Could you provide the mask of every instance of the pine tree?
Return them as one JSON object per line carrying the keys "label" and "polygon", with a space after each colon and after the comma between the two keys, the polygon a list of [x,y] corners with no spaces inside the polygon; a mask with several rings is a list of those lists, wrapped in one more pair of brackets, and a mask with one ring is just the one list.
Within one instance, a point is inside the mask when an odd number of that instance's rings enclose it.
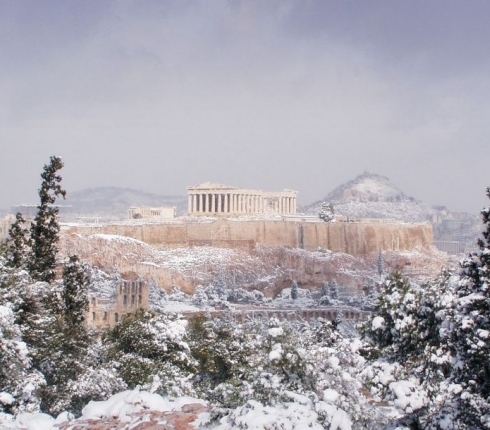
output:
{"label": "pine tree", "polygon": [[333,281],[331,285],[331,295],[332,299],[337,300],[338,300],[338,286],[336,282],[337,281]]}
{"label": "pine tree", "polygon": [[384,267],[383,268],[384,264],[382,252],[380,249],[379,254],[377,266],[379,276],[381,277],[383,273]]}
{"label": "pine tree", "polygon": [[62,189],[60,183],[62,179],[58,172],[63,167],[63,163],[60,157],[52,156],[48,165],[45,165],[41,175],[42,181],[39,193],[40,201],[37,214],[31,226],[31,236],[32,246],[28,261],[28,267],[32,276],[36,280],[50,282],[55,279],[56,272],[55,272],[58,236],[60,228],[58,221],[58,208],[53,206],[57,197],[61,196],[65,199],[66,191]]}
{"label": "pine tree", "polygon": [[24,226],[26,222],[21,213],[16,213],[16,219],[9,229],[9,237],[7,241],[6,255],[7,263],[10,267],[17,268],[25,267],[28,250],[29,240],[28,234],[30,232]]}
{"label": "pine tree", "polygon": [[184,340],[186,321],[174,314],[162,315],[156,315],[154,312],[139,308],[136,312],[125,315],[120,323],[103,335],[103,358],[108,367],[117,369],[118,374],[130,388],[151,383],[156,374],[162,382],[163,388],[167,393],[173,391],[176,395],[181,387],[177,387],[180,380],[184,380],[195,364],[193,360],[189,355],[189,347]]}
{"label": "pine tree", "polygon": [[291,284],[291,288],[290,295],[291,299],[296,300],[298,297],[299,296],[298,285],[296,281],[293,281],[292,286]]}
{"label": "pine tree", "polygon": [[323,202],[320,206],[320,209],[318,214],[319,218],[326,222],[331,222],[334,218],[334,209],[332,204],[327,202]]}
{"label": "pine tree", "polygon": [[322,283],[321,293],[321,297],[325,297],[329,295],[329,290],[327,281]]}
{"label": "pine tree", "polygon": [[73,327],[84,327],[85,316],[88,309],[88,292],[89,278],[85,268],[80,262],[78,256],[71,255],[68,262],[63,269],[63,288],[62,293],[63,307],[63,311],[66,322]]}
{"label": "pine tree", "polygon": [[[483,222],[486,228],[478,242],[480,251],[471,255],[460,263],[461,267],[460,279],[456,288],[456,303],[453,320],[454,327],[450,341],[454,356],[458,358],[460,364],[455,367],[452,378],[454,382],[461,385],[463,389],[459,396],[460,407],[468,422],[475,426],[490,426],[490,404],[488,400],[490,396],[490,323],[490,207],[482,211]],[[490,186],[485,192],[490,199]]]}

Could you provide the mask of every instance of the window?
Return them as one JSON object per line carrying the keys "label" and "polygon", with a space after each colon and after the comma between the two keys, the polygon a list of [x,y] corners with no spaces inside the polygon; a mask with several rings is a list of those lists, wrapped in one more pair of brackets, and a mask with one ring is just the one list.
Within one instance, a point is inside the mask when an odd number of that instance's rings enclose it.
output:
{"label": "window", "polygon": [[119,321],[119,317],[118,313],[115,313],[114,318],[115,316],[115,322],[117,323]]}
{"label": "window", "polygon": [[123,298],[123,304],[127,304],[127,295],[124,295]]}

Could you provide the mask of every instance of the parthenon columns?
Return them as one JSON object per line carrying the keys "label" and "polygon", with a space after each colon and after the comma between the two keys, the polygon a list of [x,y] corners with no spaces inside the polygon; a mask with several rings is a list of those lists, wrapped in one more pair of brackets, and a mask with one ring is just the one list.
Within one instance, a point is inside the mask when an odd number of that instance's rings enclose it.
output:
{"label": "parthenon columns", "polygon": [[260,190],[250,190],[228,187],[218,184],[205,183],[192,187],[188,187],[188,213],[191,215],[231,215],[254,214],[268,213],[273,214],[292,214],[296,213],[296,204],[297,192],[289,190],[285,190],[281,192],[264,192]]}

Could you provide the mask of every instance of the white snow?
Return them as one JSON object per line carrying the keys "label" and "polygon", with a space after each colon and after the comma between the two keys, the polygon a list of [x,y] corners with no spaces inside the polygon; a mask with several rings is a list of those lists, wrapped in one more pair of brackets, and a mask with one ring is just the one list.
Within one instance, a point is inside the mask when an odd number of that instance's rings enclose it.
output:
{"label": "white snow", "polygon": [[[131,414],[144,410],[149,410],[165,412],[170,411],[181,411],[183,406],[187,404],[194,403],[207,404],[202,400],[189,397],[172,398],[150,393],[145,391],[141,391],[138,389],[132,390],[124,391],[114,395],[105,401],[91,401],[83,408],[80,420],[85,419],[117,418],[122,422],[129,422]],[[31,430],[59,430],[58,424],[72,420],[73,416],[65,411],[55,419],[47,414],[37,413],[21,413],[17,417],[7,414],[0,414],[0,429]]]}
{"label": "white snow", "polygon": [[372,329],[373,331],[381,329],[383,329],[385,325],[385,321],[383,317],[377,316],[372,320]]}
{"label": "white snow", "polygon": [[283,328],[281,327],[273,327],[268,330],[269,335],[274,338],[275,337],[277,337],[283,335]]}

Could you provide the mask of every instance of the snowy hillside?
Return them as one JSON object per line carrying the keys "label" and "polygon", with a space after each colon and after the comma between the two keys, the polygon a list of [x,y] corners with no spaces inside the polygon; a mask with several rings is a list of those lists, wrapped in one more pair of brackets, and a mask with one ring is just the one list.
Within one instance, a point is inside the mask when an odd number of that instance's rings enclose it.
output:
{"label": "snowy hillside", "polygon": [[428,206],[405,194],[394,185],[386,177],[365,171],[362,175],[337,187],[323,199],[303,208],[304,213],[317,214],[321,204],[325,202],[333,204],[336,215],[340,215],[352,218],[386,218],[414,222],[427,221],[431,212]]}
{"label": "snowy hillside", "polygon": [[174,196],[154,194],[135,189],[114,187],[97,187],[68,193],[63,205],[72,206],[67,210],[62,210],[62,216],[64,220],[72,220],[77,216],[98,216],[106,220],[115,220],[127,218],[127,212],[129,207],[138,205],[155,206],[153,207],[166,206],[177,206],[177,214],[183,214],[187,209],[187,200],[185,196]]}

